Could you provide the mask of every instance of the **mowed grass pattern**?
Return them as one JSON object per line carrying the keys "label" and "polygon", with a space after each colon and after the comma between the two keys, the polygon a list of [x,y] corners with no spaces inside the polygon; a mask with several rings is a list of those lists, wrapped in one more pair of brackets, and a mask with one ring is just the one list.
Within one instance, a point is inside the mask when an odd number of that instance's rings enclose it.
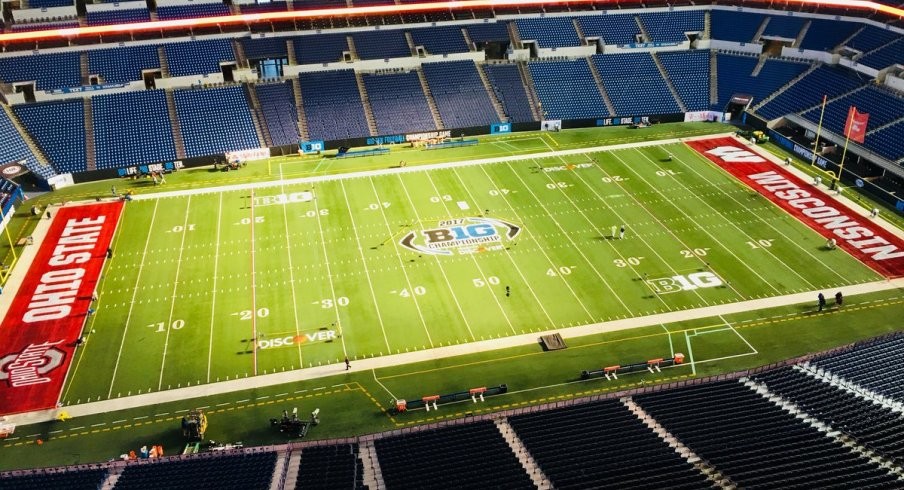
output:
{"label": "mowed grass pattern", "polygon": [[[126,207],[114,244],[115,256],[103,273],[99,308],[89,327],[97,331],[80,352],[63,397],[67,404],[306,367],[415,350],[630,317],[877,280],[877,274],[842,251],[823,251],[824,239],[681,144],[568,156],[366,177],[352,176],[326,182],[131,202]],[[501,250],[450,256],[421,255],[397,244],[407,232],[435,228],[440,221],[483,215],[522,225],[522,233]],[[724,285],[657,295],[647,281],[712,271]],[[266,197],[308,191],[315,200],[266,206]],[[305,339],[290,345],[254,350],[253,337],[269,342],[288,337]],[[612,239],[612,227],[626,225],[625,239]]]}

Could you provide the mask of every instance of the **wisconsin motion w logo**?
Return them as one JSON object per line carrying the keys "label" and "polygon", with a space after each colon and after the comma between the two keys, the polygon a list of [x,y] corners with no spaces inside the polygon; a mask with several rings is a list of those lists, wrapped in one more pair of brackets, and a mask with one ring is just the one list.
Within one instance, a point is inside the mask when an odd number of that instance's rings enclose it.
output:
{"label": "wisconsin motion w logo", "polygon": [[470,217],[466,218],[438,222],[438,228],[410,232],[399,241],[402,246],[416,252],[438,255],[452,255],[456,249],[459,254],[464,254],[501,249],[503,238],[509,241],[513,240],[521,231],[521,227],[505,221],[495,219]]}

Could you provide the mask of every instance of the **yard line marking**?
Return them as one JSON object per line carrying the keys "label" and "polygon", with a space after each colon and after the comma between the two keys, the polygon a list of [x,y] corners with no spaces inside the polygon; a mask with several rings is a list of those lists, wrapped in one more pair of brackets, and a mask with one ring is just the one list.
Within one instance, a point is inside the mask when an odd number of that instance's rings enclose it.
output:
{"label": "yard line marking", "polygon": [[222,218],[222,208],[223,194],[222,191],[219,195],[217,219],[217,228],[215,244],[212,296],[210,327],[207,373],[207,383],[210,383],[211,377],[211,373],[214,331],[217,290],[217,277],[221,230]]}
{"label": "yard line marking", "polygon": [[[133,420],[140,420],[148,418],[148,416],[137,416],[139,417],[134,417]],[[71,429],[74,430],[76,429]]]}
{"label": "yard line marking", "polygon": [[[635,195],[627,192],[621,184],[616,183],[639,207],[647,212],[653,220],[657,222],[662,227],[682,246],[687,250],[692,250],[693,248],[686,244],[675,232],[672,228],[668,226],[641,201],[637,199]],[[727,280],[723,282],[742,299],[752,299],[752,297],[745,296],[736,289],[731,281]],[[709,264],[700,256],[694,254],[694,259],[700,262],[706,269],[710,269]],[[592,158],[588,153],[584,155],[593,162],[595,166],[599,168],[605,173],[600,163]],[[625,166],[630,167],[627,163],[622,160],[615,152],[610,152],[611,155]],[[656,190],[663,197],[660,191]],[[672,203],[673,207],[678,207]],[[649,182],[645,181],[650,186]]]}
{"label": "yard line marking", "polygon": [[255,258],[255,243],[254,224],[255,220],[254,211],[254,189],[250,189],[250,229],[251,241],[250,246],[251,254],[251,288],[252,310],[251,320],[252,330],[253,375],[257,375],[257,346],[256,315],[257,308],[256,305],[256,281]]}
{"label": "yard line marking", "polygon": [[[550,219],[559,229],[572,245],[574,250],[579,254],[590,267],[616,299],[631,316],[635,316],[635,314],[615,291],[589,258],[584,253],[582,249],[574,241],[570,235],[549,210],[539,197],[515,169],[511,166],[510,162],[505,164],[517,178],[525,189],[530,193],[539,204],[542,209],[549,215]],[[535,163],[540,164],[535,159]]]}
{"label": "yard line marking", "polygon": [[[273,396],[275,397],[279,397],[283,396],[288,395],[287,391],[286,393],[280,393]],[[339,386],[341,385],[336,385]]]}
{"label": "yard line marking", "polygon": [[728,327],[732,331],[753,351],[753,354],[759,354],[758,350],[752,346],[747,339],[736,330],[731,323],[726,320],[723,315],[719,315],[720,320],[722,320]]}
{"label": "yard line marking", "polygon": [[[506,322],[509,326],[512,333],[515,334],[517,333],[511,320],[500,302],[498,297],[494,292],[494,288],[489,287],[489,283],[487,281],[487,277],[474,254],[468,254],[472,261],[476,267],[478,272],[487,285],[484,289],[490,294],[500,310]],[[442,195],[430,173],[425,173],[437,195]],[[455,217],[449,212],[447,201],[441,200],[442,205],[448,214],[448,218],[451,219]],[[439,263],[439,256],[436,257],[438,265],[444,270],[443,266]]]}
{"label": "yard line marking", "polygon": [[[419,304],[416,294],[411,294],[414,303],[429,343],[431,347],[434,347],[427,325]],[[393,249],[398,260],[400,268],[405,278],[409,291],[413,291],[409,275],[405,267],[398,248],[393,243]],[[390,225],[383,206],[378,206],[385,225],[391,238],[394,234]],[[372,177],[367,177],[370,183],[374,193],[377,202],[381,202],[380,195],[377,190]]]}
{"label": "yard line marking", "polygon": [[110,423],[113,424],[114,424],[126,422],[125,418],[120,420],[116,420]]}
{"label": "yard line marking", "polygon": [[[450,282],[444,268],[441,263],[438,256],[432,255],[447,285],[448,289],[469,333],[473,339],[474,335],[466,314],[465,314]],[[398,179],[411,205],[416,218],[419,223],[424,223],[421,219],[416,205],[411,197],[407,187],[402,179],[401,174],[397,174]],[[416,295],[413,289],[410,289],[412,296]]]}
{"label": "yard line marking", "polygon": [[[723,219],[751,241],[756,240],[751,236],[744,229],[740,228],[736,222],[726,216],[722,211],[718,210],[702,198],[697,193],[693,192],[679,179],[672,175],[672,180],[676,182],[698,201],[702,203],[716,214]],[[806,283],[810,288],[815,289],[816,287],[796,270],[778,257],[769,248],[762,248],[766,253],[772,257],[793,274]],[[639,153],[659,169],[663,168],[647,155],[639,150],[635,151]],[[779,290],[773,287],[777,292]]]}
{"label": "yard line marking", "polygon": [[169,412],[167,412],[163,413],[156,414],[153,416],[157,417],[169,415]]}
{"label": "yard line marking", "polygon": [[340,185],[352,225],[352,231],[355,238],[362,264],[371,294],[375,310],[387,350],[391,353],[392,350],[388,341],[385,326],[375,293],[374,287],[371,278],[368,265],[363,252],[363,248],[357,226],[344,183],[345,182],[340,180]]}
{"label": "yard line marking", "polygon": [[671,357],[675,358],[674,357],[675,351],[674,352],[673,342],[671,337],[671,333],[665,325],[661,324],[660,325],[665,331],[666,332],[670,347]]}
{"label": "yard line marking", "polygon": [[[720,187],[716,186],[726,196],[741,205],[742,209],[748,213],[753,215],[759,222],[765,223],[768,227],[777,232],[789,242],[825,267],[846,283],[847,279],[834,268],[819,259],[807,248],[802,246],[797,241],[790,238],[784,233],[774,226],[769,220],[765,220],[762,216],[739,201],[733,196]],[[713,184],[708,178],[698,171],[691,165],[686,164],[682,159],[676,158],[677,161],[692,171],[708,183]],[[732,178],[733,182],[744,185],[728,172],[718,166],[714,166],[719,171]],[[704,160],[709,164],[710,162],[702,158],[699,159]]]}
{"label": "yard line marking", "polygon": [[172,300],[167,322],[165,339],[161,364],[158,386],[158,390],[162,389],[162,384],[164,372],[166,355],[168,346],[168,340],[172,329],[173,315],[176,302],[177,293],[181,268],[182,257],[188,226],[189,213],[192,196],[188,196],[185,213],[176,269],[175,280],[173,283],[173,291],[171,296]]}
{"label": "yard line marking", "polygon": [[218,407],[225,406],[231,404],[231,402],[225,402],[221,403],[215,405]]}
{"label": "yard line marking", "polygon": [[[144,266],[150,241],[153,234],[149,232],[146,241],[141,262],[138,267],[135,284],[132,297],[126,319],[120,347],[116,359],[110,385],[108,392],[108,398],[112,397],[112,392],[114,385],[119,363],[121,359],[127,333],[137,296],[138,292],[138,286]],[[154,208],[148,229],[150,231],[153,227],[160,201],[160,199],[155,200]]]}
{"label": "yard line marking", "polygon": [[339,336],[342,345],[343,355],[347,357],[348,353],[344,335],[342,332],[342,325],[340,317],[339,306],[336,294],[326,242],[321,219],[320,212],[316,191],[312,188],[313,200],[315,215],[320,237],[320,242],[323,254],[323,264],[325,265],[335,318],[336,324],[339,332]]}
{"label": "yard line marking", "polygon": [[[669,199],[655,186],[651,183],[642,175],[616,155],[616,152],[611,152],[612,155],[626,166],[628,170],[653,189],[674,208],[680,212],[701,231],[711,238],[737,261],[755,275],[767,286],[780,295],[781,291],[777,288],[764,277],[734,253],[734,251],[711,233],[706,227],[700,225],[697,220],[675,204],[673,200]],[[640,154],[646,159],[652,161],[650,158],[638,150],[635,151]]]}
{"label": "yard line marking", "polygon": [[102,422],[101,423],[91,424],[90,428],[91,427],[97,427],[102,426],[107,424]]}
{"label": "yard line marking", "polygon": [[684,333],[688,350],[688,356],[690,360],[690,364],[692,368],[692,374],[696,377],[696,371],[695,362],[691,346],[690,336],[688,334],[687,330],[685,330]]}
{"label": "yard line marking", "polygon": [[[506,256],[510,261],[533,297],[536,303],[549,321],[550,322],[550,326],[554,328],[554,322],[536,293],[518,265],[515,261],[508,247],[504,247],[504,251]],[[469,188],[459,174],[456,168],[451,170],[466,191],[469,197],[478,209],[486,209],[479,205],[477,200]]]}
{"label": "yard line marking", "polygon": [[239,400],[235,402],[237,403],[244,403],[250,401],[249,399],[242,399],[244,400]]}
{"label": "yard line marking", "polygon": [[375,371],[375,369],[371,369],[373,377],[376,383],[380,385],[390,396],[394,401],[398,399],[377,377]]}
{"label": "yard line marking", "polygon": [[[603,196],[598,193],[596,189],[577,172],[572,172],[590,191],[613,212],[623,224],[627,224],[627,222],[618,211],[605,200]],[[644,244],[662,263],[676,274],[680,274],[671,263],[659,254],[657,248],[652,246],[643,236],[637,233],[637,236]],[[637,271],[611,241],[607,240],[613,250],[617,252],[619,256],[631,269],[638,277],[644,276]],[[672,309],[665,301],[660,294],[657,294],[651,285],[644,279],[644,284],[648,287],[670,312]],[[696,288],[693,292],[707,305],[712,304],[704,298]],[[629,193],[618,180],[612,179],[612,182],[617,185],[622,192]],[[601,171],[605,176],[610,177],[610,174],[597,165],[593,166]],[[587,155],[583,155],[593,164],[594,160]],[[605,232],[594,227],[595,230],[602,235]],[[553,181],[552,176],[547,174],[548,178]],[[564,195],[564,190],[560,190]],[[584,217],[590,222],[589,218]]]}
{"label": "yard line marking", "polygon": [[[590,320],[594,320],[593,316],[578,296],[566,279],[561,275],[558,276],[587,315]],[[524,217],[522,217],[504,194],[499,194],[515,217],[520,221],[522,225],[526,225]],[[540,241],[534,240],[537,242],[539,251],[543,254],[551,267],[555,268],[556,265],[549,255],[544,247],[540,245]],[[481,169],[488,180],[495,185],[495,182],[486,170],[485,166],[477,166]],[[526,236],[536,236],[525,227],[522,231]]]}
{"label": "yard line marking", "polygon": [[[290,285],[293,308],[293,314],[296,336],[300,336],[300,326],[298,314],[298,307],[295,284],[294,271],[292,260],[292,244],[290,238],[288,210],[288,205],[282,204],[285,229],[285,235],[287,251],[288,268],[290,279],[289,283]],[[299,365],[303,367],[303,357],[300,343],[296,343],[296,348],[298,355]],[[283,181],[282,170],[282,163],[280,166],[280,181],[283,182],[280,188],[281,193],[285,196],[285,185]],[[252,315],[257,315],[257,310],[253,310]]]}

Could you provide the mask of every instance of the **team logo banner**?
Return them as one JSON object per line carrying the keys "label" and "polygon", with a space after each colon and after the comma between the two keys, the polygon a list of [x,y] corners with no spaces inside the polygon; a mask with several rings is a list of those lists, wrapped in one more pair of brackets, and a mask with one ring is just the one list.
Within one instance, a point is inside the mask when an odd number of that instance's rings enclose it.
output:
{"label": "team logo banner", "polygon": [[59,209],[35,258],[0,327],[0,415],[55,407],[75,348],[75,342],[80,336],[103,263],[122,208],[122,202],[108,203]]}
{"label": "team logo banner", "polygon": [[434,228],[410,232],[401,239],[399,243],[407,249],[421,253],[436,255],[453,255],[456,251],[460,254],[467,254],[502,249],[505,241],[510,241],[519,235],[522,227],[505,221],[496,219],[471,217],[459,219],[442,221]]}
{"label": "team logo banner", "polygon": [[687,144],[804,223],[828,239],[835,238],[840,247],[887,278],[904,277],[904,240],[885,230],[868,217],[838,202],[816,187],[789,173],[779,166],[769,162],[762,156],[733,138],[719,138],[691,141]]}

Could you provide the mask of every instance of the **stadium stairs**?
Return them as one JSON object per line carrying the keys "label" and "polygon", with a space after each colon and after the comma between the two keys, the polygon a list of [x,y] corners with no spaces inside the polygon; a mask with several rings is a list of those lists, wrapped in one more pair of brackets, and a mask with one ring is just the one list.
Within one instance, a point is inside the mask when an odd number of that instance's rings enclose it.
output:
{"label": "stadium stairs", "polygon": [[486,91],[496,113],[499,121],[503,121],[506,120],[505,113],[501,103],[492,88],[482,64],[478,64],[476,68],[481,81]]}
{"label": "stadium stairs", "polygon": [[86,156],[86,167],[88,171],[96,170],[96,143],[94,129],[92,99],[88,98],[83,99],[84,107],[85,142]]}
{"label": "stadium stairs", "polygon": [[439,112],[438,107],[431,91],[425,75],[421,67],[417,67],[416,72],[423,92],[426,98],[436,129],[441,130],[445,129],[444,125]]}
{"label": "stadium stairs", "polygon": [[704,16],[704,28],[703,37],[706,39],[711,39],[711,11],[707,10]]}
{"label": "stadium stairs", "polygon": [[373,440],[368,440],[360,443],[360,457],[363,463],[364,482],[369,488],[378,489],[385,489],[386,485],[383,477]]}
{"label": "stadium stairs", "polygon": [[468,31],[466,27],[462,27],[461,31],[466,44],[469,47],[469,51],[473,52],[476,51],[476,46],[472,40]]}
{"label": "stadium stairs", "polygon": [[823,66],[822,63],[817,62],[812,65],[802,73],[788,82],[777,90],[758,103],[751,107],[751,111],[756,112],[760,108],[764,106],[780,95],[792,86],[816,70],[821,66]]}
{"label": "stadium stairs", "polygon": [[298,116],[298,133],[303,140],[309,140],[310,138],[309,128],[306,114],[305,114],[299,79],[296,77],[291,78],[292,85],[292,89],[295,107],[296,107],[296,112]]}
{"label": "stadium stairs", "polygon": [[572,20],[574,29],[577,33],[579,38],[581,41],[581,45],[587,45],[587,41],[582,30],[579,22],[577,18],[573,18]]}
{"label": "stadium stairs", "polygon": [[[718,98],[717,58],[716,51],[712,50],[710,53],[710,104],[713,105],[717,104]],[[717,107],[717,111],[723,109]]]}
{"label": "stadium stairs", "polygon": [[49,161],[46,156],[31,136],[25,129],[20,121],[10,106],[6,104],[0,104],[10,120],[20,134],[23,140],[34,155],[39,165],[50,166]]}
{"label": "stadium stairs", "polygon": [[735,483],[707,461],[701,458],[672,434],[635,402],[632,397],[628,396],[621,399],[623,405],[645,425],[678,453],[683,458],[702,474],[715,485],[721,488],[727,488],[736,487]]}
{"label": "stadium stairs", "polygon": [[585,58],[596,85],[608,110],[610,115],[616,115],[617,113],[604,85],[600,74],[591,58]]}
{"label": "stadium stairs", "polygon": [[250,104],[251,112],[250,110],[252,120],[259,139],[268,147],[273,146],[272,139],[268,128],[263,123],[264,119],[259,99],[257,95],[256,87],[254,83],[243,84],[245,92]]}
{"label": "stadium stairs", "polygon": [[667,71],[663,65],[656,52],[652,52],[651,56],[668,88],[679,107],[682,112],[686,112],[688,111],[687,107],[676,90]]}
{"label": "stadium stairs", "polygon": [[798,34],[794,42],[791,46],[793,48],[798,48],[801,44],[809,29],[813,21],[808,20],[805,21]]}
{"label": "stadium stairs", "polygon": [[299,472],[301,455],[301,451],[290,451],[289,456],[285,464],[284,475],[284,488],[296,488],[297,485]]}
{"label": "stadium stairs", "polygon": [[543,117],[538,95],[536,91],[532,76],[526,62],[518,61],[517,63],[523,84],[530,103],[530,107],[535,121],[539,121],[543,120]]}
{"label": "stadium stairs", "polygon": [[[652,38],[641,20],[639,16],[635,15],[634,19],[642,36],[643,42],[651,42]],[[611,113],[614,114],[614,112]]]}
{"label": "stadium stairs", "polygon": [[372,136],[377,136],[379,133],[373,111],[361,73],[356,71],[355,76],[358,89],[364,110],[365,116],[370,134]]}
{"label": "stadium stairs", "polygon": [[164,47],[161,46],[157,48],[160,65],[161,75],[164,79],[170,77],[169,63],[167,58],[166,51]]}
{"label": "stadium stairs", "polygon": [[177,157],[181,159],[186,158],[186,154],[184,142],[181,132],[180,122],[177,115],[174,92],[168,88],[165,92],[168,113],[171,125],[173,135],[173,139]]}
{"label": "stadium stairs", "polygon": [[[290,65],[297,65],[297,59],[294,45],[294,41],[292,38],[288,38],[286,42],[287,48],[287,58]],[[293,2],[288,2],[288,5],[292,6]]]}
{"label": "stadium stairs", "polygon": [[90,72],[87,52],[81,52],[79,56],[80,81],[84,85],[88,85],[90,81]]}
{"label": "stadium stairs", "polygon": [[493,421],[504,439],[518,459],[524,469],[530,477],[537,489],[552,489],[553,485],[526,448],[514,430],[505,418],[498,418]]}
{"label": "stadium stairs", "polygon": [[766,29],[770,20],[770,16],[765,16],[761,23],[752,40],[753,43],[758,43]]}

